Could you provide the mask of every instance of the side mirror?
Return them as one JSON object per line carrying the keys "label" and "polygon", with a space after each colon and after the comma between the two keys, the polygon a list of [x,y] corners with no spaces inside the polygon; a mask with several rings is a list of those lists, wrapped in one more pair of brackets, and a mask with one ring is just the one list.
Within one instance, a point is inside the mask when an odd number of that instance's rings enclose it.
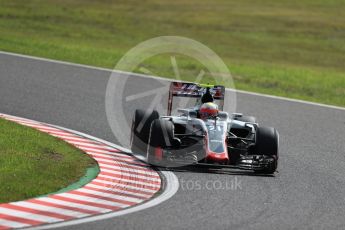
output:
{"label": "side mirror", "polygon": [[224,120],[224,121],[228,119],[229,116],[227,112],[220,112],[219,111],[218,116],[220,120]]}
{"label": "side mirror", "polygon": [[236,121],[236,118],[239,118],[243,116],[243,114],[241,113],[232,113],[231,115],[232,119],[235,119]]}
{"label": "side mirror", "polygon": [[197,112],[192,110],[190,110],[189,113],[189,117],[193,118],[197,118]]}

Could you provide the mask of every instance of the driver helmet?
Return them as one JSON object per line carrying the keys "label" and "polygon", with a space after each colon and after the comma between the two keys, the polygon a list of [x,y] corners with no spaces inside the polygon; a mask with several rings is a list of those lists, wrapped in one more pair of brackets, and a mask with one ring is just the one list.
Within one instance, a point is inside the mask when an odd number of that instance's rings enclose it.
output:
{"label": "driver helmet", "polygon": [[201,119],[205,119],[215,117],[218,115],[218,105],[212,102],[208,102],[201,105],[199,112],[200,116]]}

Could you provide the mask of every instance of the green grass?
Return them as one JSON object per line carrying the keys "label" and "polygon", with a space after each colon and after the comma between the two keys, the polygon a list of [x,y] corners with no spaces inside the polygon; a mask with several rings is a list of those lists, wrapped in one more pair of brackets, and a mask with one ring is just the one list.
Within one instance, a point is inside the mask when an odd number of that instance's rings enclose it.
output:
{"label": "green grass", "polygon": [[21,200],[55,192],[79,180],[86,173],[86,169],[96,165],[95,161],[91,158],[77,149],[63,141],[49,135],[28,127],[23,126],[6,120],[0,119],[0,203]]}
{"label": "green grass", "polygon": [[[9,51],[111,68],[115,66],[118,60],[131,48],[144,40],[158,36],[167,35],[185,36],[202,42],[216,52],[225,62],[234,76],[236,87],[240,89],[284,96],[330,104],[345,106],[345,2],[341,0],[243,0],[239,1],[231,0],[192,0],[188,1],[148,0],[144,1],[122,0],[118,1],[104,0],[100,1],[86,0],[34,0],[29,1],[11,0],[0,0],[0,50]],[[173,73],[168,55],[147,60],[143,65],[157,75],[171,77]],[[177,59],[183,78],[192,79],[198,72],[200,65],[182,57]]]}

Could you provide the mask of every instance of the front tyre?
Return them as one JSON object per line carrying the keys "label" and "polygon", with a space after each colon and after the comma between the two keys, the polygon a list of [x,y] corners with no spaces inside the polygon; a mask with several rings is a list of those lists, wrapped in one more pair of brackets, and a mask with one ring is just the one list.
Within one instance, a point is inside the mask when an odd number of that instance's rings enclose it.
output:
{"label": "front tyre", "polygon": [[271,163],[270,164],[269,163],[267,168],[260,170],[255,170],[255,172],[268,174],[272,174],[276,171],[278,166],[279,148],[279,135],[275,128],[269,127],[258,127],[257,131],[256,132],[256,143],[254,149],[255,154],[260,155],[264,155],[269,157],[273,159]]}
{"label": "front tyre", "polygon": [[157,119],[152,122],[151,127],[148,144],[147,147],[147,162],[150,164],[158,166],[165,166],[164,163],[163,149],[169,147],[173,146],[174,142],[174,126],[172,122],[167,120],[159,119]]}
{"label": "front tyre", "polygon": [[153,110],[143,110],[137,109],[133,117],[131,131],[131,137],[130,141],[131,145],[131,151],[134,153],[144,154],[146,153],[149,136],[151,124],[154,120],[159,118],[159,115],[157,111]]}

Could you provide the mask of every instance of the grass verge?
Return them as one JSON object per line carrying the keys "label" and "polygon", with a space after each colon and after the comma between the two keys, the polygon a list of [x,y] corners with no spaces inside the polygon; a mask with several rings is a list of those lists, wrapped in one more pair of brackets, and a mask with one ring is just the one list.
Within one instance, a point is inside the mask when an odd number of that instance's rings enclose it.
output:
{"label": "grass verge", "polygon": [[0,119],[0,203],[22,200],[46,194],[55,192],[79,180],[86,172],[87,168],[96,166],[96,162],[90,157],[74,147],[63,141],[40,131],[2,119]]}
{"label": "grass verge", "polygon": [[[167,35],[185,36],[201,42],[213,49],[225,62],[235,77],[235,86],[240,89],[290,97],[324,103],[345,106],[345,4],[343,0],[301,0],[297,1],[285,0],[243,0],[239,1],[231,0],[204,1],[192,0],[187,2],[182,0],[171,1],[167,0],[126,1],[62,0],[38,0],[32,1],[10,0],[0,0],[0,50],[15,52],[97,66],[113,68],[117,62],[130,48],[147,39],[158,36]],[[156,57],[142,64],[148,67],[156,75],[169,77],[174,76],[169,58]],[[197,74],[199,67],[194,61],[177,58],[182,78],[189,79]]]}

